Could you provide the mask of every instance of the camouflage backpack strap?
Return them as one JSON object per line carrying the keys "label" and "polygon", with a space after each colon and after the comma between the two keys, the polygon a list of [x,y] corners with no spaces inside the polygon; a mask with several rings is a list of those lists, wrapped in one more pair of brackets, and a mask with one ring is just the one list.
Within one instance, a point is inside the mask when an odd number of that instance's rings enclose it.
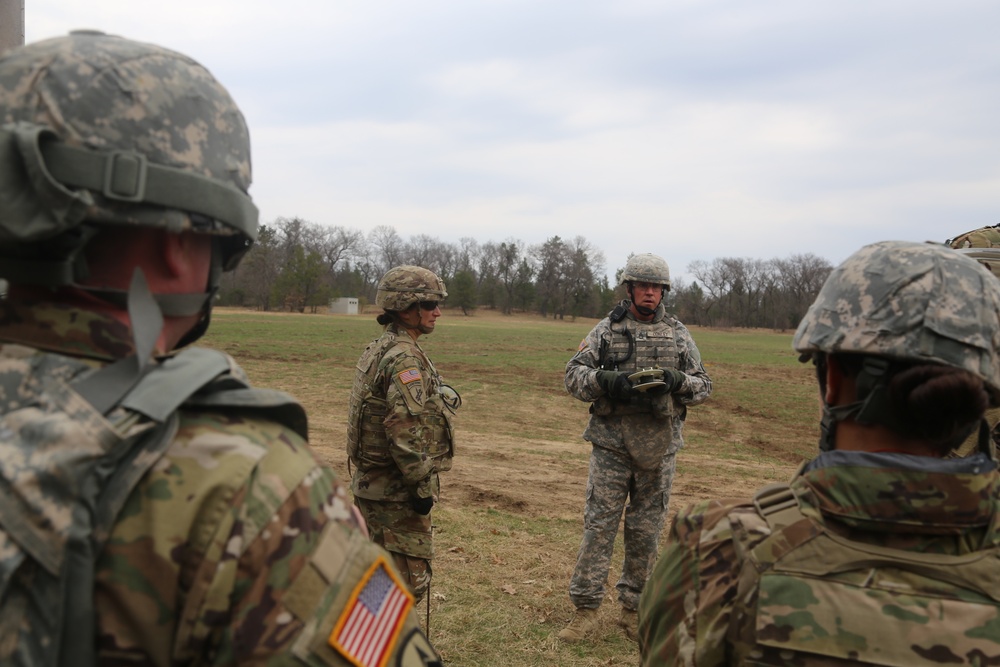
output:
{"label": "camouflage backpack strap", "polygon": [[[730,519],[734,540],[734,547],[742,566],[738,584],[738,595],[740,599],[757,587],[760,572],[769,569],[776,560],[789,550],[796,548],[804,541],[817,535],[820,527],[804,515],[789,484],[777,483],[762,487],[752,498],[753,511],[732,515]],[[800,528],[789,537],[783,536],[783,531],[791,525]]]}
{"label": "camouflage backpack strap", "polygon": [[182,407],[217,411],[227,413],[249,413],[256,417],[276,422],[289,428],[306,441],[308,437],[308,423],[306,411],[294,397],[282,391],[252,387],[231,376],[222,376],[205,386],[185,400]]}

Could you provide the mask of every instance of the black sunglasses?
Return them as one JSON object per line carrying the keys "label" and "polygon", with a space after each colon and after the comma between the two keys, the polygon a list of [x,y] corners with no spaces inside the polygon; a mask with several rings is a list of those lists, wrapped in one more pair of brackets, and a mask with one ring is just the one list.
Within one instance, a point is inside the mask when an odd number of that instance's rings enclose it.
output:
{"label": "black sunglasses", "polygon": [[423,310],[428,311],[432,311],[439,307],[439,301],[419,301],[419,307]]}

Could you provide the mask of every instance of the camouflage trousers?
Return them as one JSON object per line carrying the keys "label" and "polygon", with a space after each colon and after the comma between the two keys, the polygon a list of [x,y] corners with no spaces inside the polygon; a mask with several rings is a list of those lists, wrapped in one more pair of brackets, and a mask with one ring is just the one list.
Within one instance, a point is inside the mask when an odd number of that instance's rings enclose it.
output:
{"label": "camouflage trousers", "polygon": [[378,501],[355,497],[355,502],[367,524],[371,540],[386,549],[392,557],[397,570],[401,575],[418,602],[422,600],[429,588],[432,574],[431,560],[433,555],[431,515],[421,515],[413,511],[408,502]]}
{"label": "camouflage trousers", "polygon": [[659,539],[666,519],[669,497],[675,470],[675,453],[665,455],[659,467],[651,470],[634,469],[628,453],[593,445],[591,456],[584,517],[584,532],[569,590],[570,598],[576,608],[598,608],[603,600],[615,541],[623,510],[625,514],[624,539],[625,554],[621,576],[616,585],[619,601],[626,609],[637,610],[640,595],[656,559]]}

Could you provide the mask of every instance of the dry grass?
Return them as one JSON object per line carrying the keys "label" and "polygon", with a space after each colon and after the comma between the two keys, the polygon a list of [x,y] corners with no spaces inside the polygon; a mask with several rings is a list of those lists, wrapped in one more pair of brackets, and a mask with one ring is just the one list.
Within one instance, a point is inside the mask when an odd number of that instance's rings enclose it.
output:
{"label": "dry grass", "polygon": [[[586,406],[566,395],[562,387],[562,367],[595,321],[566,322],[482,312],[467,318],[448,311],[436,332],[420,341],[447,380],[461,392],[466,403],[457,416],[458,452],[453,470],[442,478],[442,503],[435,511],[435,573],[431,597],[431,637],[449,665],[591,666],[636,664],[638,650],[615,626],[618,610],[611,595],[602,609],[602,633],[596,640],[568,647],[554,638],[573,613],[566,591],[580,539],[589,447],[580,437],[587,419]],[[685,430],[687,447],[680,453],[670,512],[707,497],[745,496],[762,483],[787,479],[800,461],[814,451],[818,410],[811,372],[794,362],[788,334],[692,329],[716,388],[710,401],[691,410]],[[207,343],[232,353],[257,383],[294,393],[309,410],[312,444],[319,457],[344,476],[347,401],[356,360],[365,343],[380,332],[371,316],[275,315],[221,310],[215,317]],[[612,593],[621,559],[620,536],[608,587]]]}

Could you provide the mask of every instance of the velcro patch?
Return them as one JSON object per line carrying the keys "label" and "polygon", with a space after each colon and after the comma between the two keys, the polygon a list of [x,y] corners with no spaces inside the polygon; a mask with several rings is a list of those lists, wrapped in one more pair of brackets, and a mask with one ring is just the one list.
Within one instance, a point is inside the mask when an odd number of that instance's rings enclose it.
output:
{"label": "velcro patch", "polygon": [[415,381],[420,380],[420,375],[419,371],[415,367],[399,372],[398,377],[404,385]]}
{"label": "velcro patch", "polygon": [[384,667],[390,657],[406,618],[414,603],[414,598],[381,555],[371,566],[354,590],[328,639],[328,644],[358,667]]}
{"label": "velcro patch", "polygon": [[581,340],[581,342],[578,347],[578,352],[583,350],[587,348],[587,342],[586,338],[585,338]]}

